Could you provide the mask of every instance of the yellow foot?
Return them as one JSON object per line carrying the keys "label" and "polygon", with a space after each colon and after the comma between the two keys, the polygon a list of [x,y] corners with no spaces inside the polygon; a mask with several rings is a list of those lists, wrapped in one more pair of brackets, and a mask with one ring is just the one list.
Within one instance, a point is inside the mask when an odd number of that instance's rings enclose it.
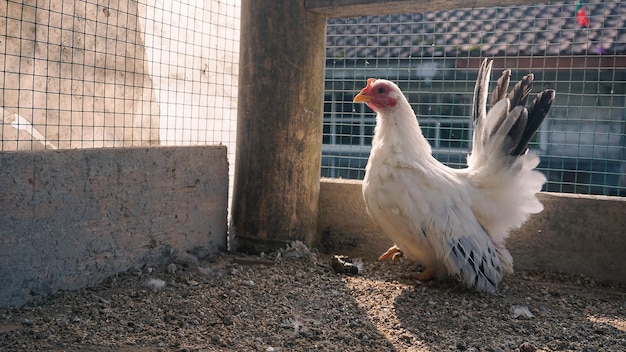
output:
{"label": "yellow foot", "polygon": [[391,258],[392,262],[393,261],[397,259],[403,255],[402,251],[396,246],[395,245],[391,247],[387,250],[387,251],[378,258],[378,261],[382,261]]}
{"label": "yellow foot", "polygon": [[425,268],[422,272],[410,274],[408,275],[404,275],[403,278],[415,280],[417,280],[421,282],[427,282],[432,280],[435,278],[436,270],[433,268]]}

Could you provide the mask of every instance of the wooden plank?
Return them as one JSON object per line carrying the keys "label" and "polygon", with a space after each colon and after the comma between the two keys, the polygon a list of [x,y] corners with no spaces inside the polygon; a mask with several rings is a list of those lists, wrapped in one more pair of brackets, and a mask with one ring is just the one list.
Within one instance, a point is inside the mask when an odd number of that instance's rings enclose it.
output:
{"label": "wooden plank", "polygon": [[130,268],[165,263],[170,249],[181,253],[187,250],[199,249],[206,254],[225,250],[227,217],[228,169],[225,147],[206,147],[131,148],[13,152],[0,153],[0,280],[0,306],[18,306],[33,298],[47,295],[60,290],[72,290],[96,284],[107,277]]}
{"label": "wooden plank", "polygon": [[537,0],[475,0],[471,1],[457,0],[304,0],[306,9],[312,11],[320,13],[331,18],[366,16],[433,11],[451,10],[465,8],[475,8],[497,6],[506,6],[539,3],[544,3],[547,1]]}
{"label": "wooden plank", "polygon": [[241,39],[236,160],[231,232],[234,237],[232,242],[240,251],[261,252],[297,240],[310,244],[315,241],[317,233],[319,182],[321,160],[326,21],[325,16],[304,10],[302,1],[284,0],[248,0],[242,2],[241,17]]}

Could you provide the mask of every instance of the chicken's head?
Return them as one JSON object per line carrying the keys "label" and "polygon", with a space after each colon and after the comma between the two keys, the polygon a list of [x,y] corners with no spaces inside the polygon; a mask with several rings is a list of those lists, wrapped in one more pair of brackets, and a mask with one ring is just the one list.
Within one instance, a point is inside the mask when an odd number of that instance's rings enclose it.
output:
{"label": "chicken's head", "polygon": [[397,105],[398,101],[402,94],[399,88],[393,83],[389,81],[380,79],[369,78],[367,81],[367,86],[361,90],[361,92],[354,97],[354,102],[363,102],[374,111],[379,112],[392,109]]}

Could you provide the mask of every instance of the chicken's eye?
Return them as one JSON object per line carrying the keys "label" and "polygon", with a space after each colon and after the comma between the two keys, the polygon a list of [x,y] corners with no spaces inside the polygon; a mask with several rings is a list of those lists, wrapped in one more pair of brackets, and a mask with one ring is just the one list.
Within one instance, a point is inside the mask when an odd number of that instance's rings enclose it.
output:
{"label": "chicken's eye", "polygon": [[377,89],[377,93],[380,94],[385,93],[386,89],[384,87],[380,87]]}

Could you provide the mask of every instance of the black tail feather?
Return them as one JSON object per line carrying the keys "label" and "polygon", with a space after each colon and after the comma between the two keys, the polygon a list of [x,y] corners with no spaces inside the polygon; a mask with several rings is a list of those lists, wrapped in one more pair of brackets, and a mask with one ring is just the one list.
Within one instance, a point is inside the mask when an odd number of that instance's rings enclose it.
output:
{"label": "black tail feather", "polygon": [[551,89],[547,89],[537,95],[531,104],[528,110],[528,120],[521,137],[516,147],[510,155],[522,155],[527,151],[529,142],[545,118],[550,108],[555,97],[555,91]]}

